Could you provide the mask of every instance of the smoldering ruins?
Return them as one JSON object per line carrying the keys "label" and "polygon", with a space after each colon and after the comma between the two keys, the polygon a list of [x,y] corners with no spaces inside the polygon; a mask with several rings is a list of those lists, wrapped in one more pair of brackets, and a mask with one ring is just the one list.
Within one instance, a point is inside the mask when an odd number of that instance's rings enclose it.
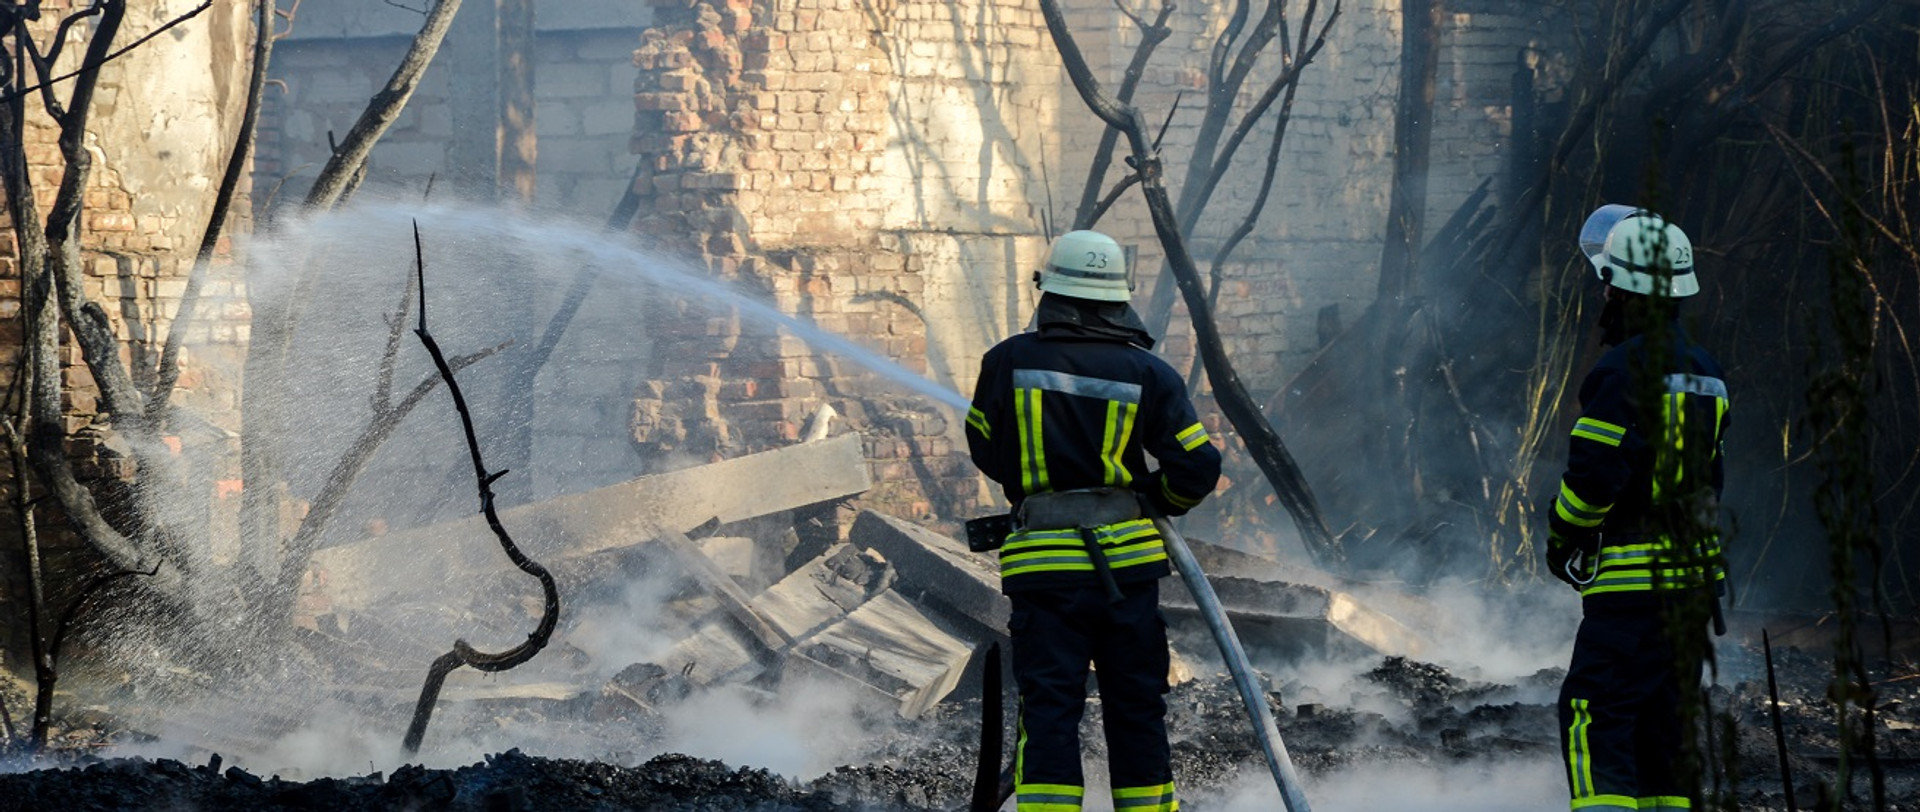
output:
{"label": "smoldering ruins", "polygon": [[[509,0],[348,3],[48,0],[0,7],[9,65],[0,128],[9,233],[0,284],[8,449],[0,537],[0,808],[961,809],[971,802],[984,719],[1015,704],[988,666],[1008,617],[994,562],[956,541],[962,521],[1006,508],[968,461],[960,428],[980,351],[1025,324],[1048,237],[1095,224],[1133,251],[1137,301],[1229,459],[1224,487],[1180,523],[1260,675],[1260,688],[1317,809],[1536,809],[1565,802],[1554,700],[1580,608],[1539,566],[1545,518],[1592,344],[1591,276],[1572,241],[1583,213],[1604,202],[1655,205],[1696,238],[1703,290],[1686,326],[1727,361],[1735,408],[1723,521],[1732,594],[1694,730],[1707,809],[1919,809],[1912,462],[1919,400],[1907,326],[1915,317],[1915,7],[1899,2],[1387,0],[1199,3]],[[1175,640],[1171,724],[1181,803],[1191,809],[1279,809],[1253,730],[1192,595],[1169,578],[1163,604]],[[427,665],[457,642],[475,651],[539,650],[508,671],[455,670],[419,715]],[[548,638],[540,583],[509,561],[480,507],[555,581],[561,611]],[[1084,724],[1091,799],[1105,788],[1097,693]],[[411,333],[429,326],[452,367],[443,377]],[[469,462],[462,416],[487,460]]]}

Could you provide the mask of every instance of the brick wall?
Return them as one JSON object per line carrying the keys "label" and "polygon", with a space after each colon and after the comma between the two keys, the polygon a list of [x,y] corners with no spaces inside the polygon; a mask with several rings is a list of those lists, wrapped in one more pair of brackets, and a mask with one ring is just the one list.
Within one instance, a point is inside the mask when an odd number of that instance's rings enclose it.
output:
{"label": "brick wall", "polygon": [[[604,219],[624,193],[633,167],[626,147],[632,135],[634,69],[631,58],[639,27],[537,31],[534,62],[538,178],[535,205],[590,220]],[[326,13],[346,10],[304,8],[295,32],[313,32],[278,44],[273,55],[271,76],[285,83],[284,92],[271,93],[262,121],[254,179],[261,189],[282,188],[269,205],[297,203],[328,158],[330,134],[345,136],[373,94],[384,85],[410,43],[410,31],[338,36]],[[452,164],[455,117],[449,97],[449,60],[443,52],[426,72],[414,96],[372,153],[365,188],[375,193],[408,190],[418,195],[433,177],[441,195],[451,193]]]}
{"label": "brick wall", "polygon": [[[642,157],[647,232],[702,255],[715,274],[765,292],[782,308],[859,339],[950,389],[970,392],[979,352],[1025,323],[1033,299],[1027,277],[1044,252],[1041,219],[1050,202],[1056,229],[1070,219],[1101,127],[1067,83],[1033,1],[860,3],[845,0],[711,0],[660,12],[637,51],[635,151]],[[1317,350],[1323,310],[1351,321],[1373,300],[1392,166],[1392,115],[1399,79],[1399,4],[1390,0],[1350,2],[1297,94],[1274,194],[1255,231],[1226,268],[1219,317],[1229,352],[1250,389],[1262,398],[1280,387]],[[641,403],[637,437],[669,446],[693,441],[714,452],[786,441],[812,405],[875,402],[836,391],[847,382],[825,375],[839,362],[730,318],[705,317],[670,330],[678,347]],[[1560,9],[1485,0],[1450,6],[1440,37],[1428,222],[1430,235],[1482,179],[1503,171],[1514,73],[1528,59],[1535,73],[1548,71]],[[862,409],[879,487],[868,500],[909,515],[929,505],[944,519],[962,518],[990,499],[957,452],[958,428],[945,408],[896,395],[882,409]],[[1175,15],[1176,34],[1162,47],[1135,102],[1156,123],[1184,95],[1162,147],[1176,192],[1197,132],[1205,58],[1221,16],[1196,9]],[[1193,238],[1202,267],[1255,197],[1271,125],[1254,132]],[[1079,43],[1111,92],[1139,33],[1104,4],[1072,3],[1068,13]],[[1100,227],[1139,247],[1143,294],[1161,264],[1146,212],[1135,196],[1113,209]],[[1178,314],[1164,351],[1183,370],[1191,363],[1191,344]],[[1246,105],[1275,69],[1271,57],[1247,84]],[[742,406],[772,422],[728,420]]]}
{"label": "brick wall", "polygon": [[[596,220],[626,186],[626,168],[637,161],[642,209],[634,231],[703,265],[712,276],[858,342],[941,387],[969,393],[980,351],[1025,323],[1033,301],[1028,276],[1044,254],[1043,217],[1066,227],[1101,128],[1066,81],[1034,0],[702,0],[651,5],[645,27],[542,31],[536,40],[541,201]],[[1387,201],[1400,50],[1397,0],[1349,1],[1296,99],[1274,194],[1256,229],[1223,270],[1222,332],[1241,376],[1258,397],[1274,392],[1318,350],[1324,315],[1351,322],[1372,300]],[[822,352],[758,317],[696,298],[665,297],[643,317],[654,350],[633,405],[635,441],[662,466],[792,442],[816,408],[829,404],[870,435],[878,502],[907,515],[966,516],[994,498],[964,462],[955,414],[840,356]],[[1478,0],[1450,4],[1441,32],[1428,233],[1485,177],[1504,170],[1514,71],[1527,59],[1535,76],[1551,75],[1561,5]],[[260,167],[262,181],[319,166],[328,130],[343,131],[394,62],[410,30],[393,11],[355,12],[392,21],[342,24],[282,44],[275,63],[289,90],[270,112]],[[1182,8],[1135,101],[1156,125],[1183,93],[1162,149],[1176,193],[1197,130],[1204,65],[1225,4]],[[376,153],[370,183],[417,187],[446,166],[454,119],[439,66]],[[1254,132],[1193,238],[1202,267],[1256,195],[1270,124]],[[1107,4],[1071,2],[1067,13],[1081,45],[1111,90],[1140,35]],[[1145,210],[1130,195],[1100,225],[1138,249],[1144,294],[1161,264]],[[1181,311],[1162,347],[1182,370],[1193,355]],[[1244,105],[1276,68],[1270,57],[1248,82]],[[638,5],[579,4],[628,14]],[[598,388],[589,397],[635,398]]]}
{"label": "brick wall", "polygon": [[[137,383],[144,386],[171,330],[241,112],[251,26],[246,3],[224,1],[164,37],[126,54],[103,70],[86,132],[93,159],[80,226],[87,296],[109,314]],[[182,459],[193,492],[177,495],[178,517],[200,516],[213,558],[232,557],[237,539],[215,517],[232,512],[237,492],[238,375],[249,331],[243,279],[223,238],[203,291],[197,319],[182,327],[181,371],[171,401],[182,418],[167,446]],[[71,454],[80,477],[105,487],[136,475],[123,445],[98,407],[98,392],[76,346],[67,341],[60,350]],[[9,516],[0,529],[0,652],[17,654],[24,645],[25,622],[16,614],[25,590],[17,522]],[[26,156],[42,218],[53,200],[63,166],[55,127],[34,96],[27,100]],[[0,355],[12,360],[21,349],[20,271],[12,221],[0,207]],[[43,501],[35,514],[56,575],[78,546],[62,532],[56,509]],[[124,44],[199,4],[169,0],[128,16],[120,35]],[[46,2],[35,28],[42,42],[78,2]],[[224,233],[245,233],[250,226],[248,192],[244,185]],[[76,67],[82,45],[68,44],[59,72]],[[0,386],[11,387],[15,366],[0,364]],[[56,590],[78,583],[69,570],[49,585]],[[13,471],[0,465],[0,485],[11,493]]]}

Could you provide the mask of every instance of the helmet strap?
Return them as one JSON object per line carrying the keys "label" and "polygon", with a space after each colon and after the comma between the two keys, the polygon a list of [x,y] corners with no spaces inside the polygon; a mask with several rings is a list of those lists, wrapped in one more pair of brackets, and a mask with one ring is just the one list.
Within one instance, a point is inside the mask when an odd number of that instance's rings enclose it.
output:
{"label": "helmet strap", "polygon": [[[1601,337],[1602,344],[1615,347],[1625,341],[1628,336],[1626,326],[1626,309],[1624,297],[1610,294],[1606,299],[1597,324]],[[1610,288],[1609,293],[1614,293]]]}

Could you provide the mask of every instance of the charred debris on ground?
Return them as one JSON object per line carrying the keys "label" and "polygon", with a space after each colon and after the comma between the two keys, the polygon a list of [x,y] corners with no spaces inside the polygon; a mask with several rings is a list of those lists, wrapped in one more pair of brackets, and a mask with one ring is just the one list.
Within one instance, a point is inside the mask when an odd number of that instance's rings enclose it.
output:
{"label": "charred debris on ground", "polygon": [[[472,628],[522,629],[541,615],[541,600],[520,581],[477,562],[465,545],[479,519],[421,528],[316,554],[299,622],[297,669],[316,697],[278,696],[274,712],[180,720],[133,700],[130,684],[92,704],[65,702],[50,756],[0,780],[0,805],[47,808],[788,809],[952,809],[965,805],[971,786],[981,707],[978,651],[1000,638],[1008,611],[991,561],[932,529],[872,511],[848,513],[842,500],[867,488],[857,435],[843,435],[502,511],[500,522],[541,529],[555,578],[579,609],[561,623],[548,653],[508,676],[450,680],[422,754],[442,764],[493,752],[472,765],[320,777],[253,757],[318,716],[347,707],[398,735],[418,682],[421,654]],[[1311,781],[1346,772],[1481,765],[1517,759],[1552,767],[1558,744],[1552,701],[1562,674],[1556,667],[1514,676],[1451,668],[1445,613],[1418,593],[1332,581],[1202,542],[1196,547],[1243,639],[1275,681],[1266,694],[1295,760]],[[861,732],[840,763],[810,778],[669,753],[675,716],[717,691],[766,709],[810,689],[856,697],[840,709]],[[1219,806],[1260,759],[1254,737],[1189,597],[1170,579],[1162,596],[1177,654],[1169,720],[1178,780],[1192,809]],[[1785,808],[1756,618],[1736,618],[1708,703],[1732,719],[1735,792],[1743,809]],[[1820,624],[1773,629],[1790,758],[1807,808],[1840,756],[1825,687],[1832,670],[1812,652],[1831,642]],[[1881,699],[1874,723],[1893,810],[1920,809],[1920,678],[1906,649],[1872,670]],[[464,602],[410,598],[393,559],[403,549],[410,565],[497,581]],[[155,738],[165,730],[177,759],[102,759],[94,755]],[[617,627],[648,627],[653,645],[609,648],[589,642]],[[1082,731],[1090,760],[1104,758],[1095,695]],[[626,587],[644,576],[658,588],[639,617]],[[724,484],[744,478],[769,484],[749,498]],[[1307,677],[1314,666],[1348,663],[1339,678]],[[569,759],[528,754],[578,750],[584,740],[597,750]],[[0,691],[9,707],[22,707],[23,684]],[[208,705],[219,707],[221,688],[201,681]]]}

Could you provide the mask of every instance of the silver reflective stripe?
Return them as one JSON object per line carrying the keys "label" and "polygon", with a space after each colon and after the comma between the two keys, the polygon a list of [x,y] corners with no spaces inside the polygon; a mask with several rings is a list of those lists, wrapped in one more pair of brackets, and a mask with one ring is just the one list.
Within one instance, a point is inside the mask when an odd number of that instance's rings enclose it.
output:
{"label": "silver reflective stripe", "polygon": [[1156,546],[1151,548],[1120,554],[1108,554],[1107,559],[1111,565],[1124,565],[1139,559],[1151,558],[1156,556],[1165,557],[1166,553],[1164,547]]}
{"label": "silver reflective stripe", "polygon": [[1057,555],[1041,556],[1029,558],[1023,558],[1002,562],[1003,569],[1058,565],[1091,565],[1091,559],[1085,552],[1075,553],[1068,552]]}
{"label": "silver reflective stripe", "polygon": [[1052,264],[1051,270],[1064,276],[1089,279],[1110,280],[1120,280],[1125,278],[1125,270],[1106,271],[1071,268]]}
{"label": "silver reflective stripe", "polygon": [[1681,373],[1676,373],[1666,376],[1666,388],[1669,393],[1684,393],[1728,399],[1727,389],[1723,380],[1718,378]]}
{"label": "silver reflective stripe", "polygon": [[1142,388],[1139,384],[1077,375],[1058,371],[1031,369],[1015,369],[1013,373],[1014,387],[1024,389],[1039,389],[1126,403],[1141,403]]}

